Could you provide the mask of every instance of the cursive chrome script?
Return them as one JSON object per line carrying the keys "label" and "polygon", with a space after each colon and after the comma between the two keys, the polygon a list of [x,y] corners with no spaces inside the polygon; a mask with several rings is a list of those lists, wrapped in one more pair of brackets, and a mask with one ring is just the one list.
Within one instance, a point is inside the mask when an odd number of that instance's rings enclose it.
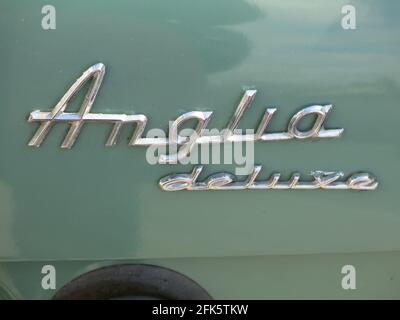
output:
{"label": "cursive chrome script", "polygon": [[239,182],[235,175],[225,172],[216,173],[210,176],[203,181],[197,181],[200,174],[204,166],[196,166],[191,173],[172,174],[160,179],[159,185],[162,190],[169,191],[175,191],[188,190],[193,191],[216,190],[243,190],[248,189],[252,190],[269,189],[278,189],[282,190],[293,189],[299,190],[312,189],[342,190],[346,189],[361,190],[376,190],[378,183],[375,178],[369,173],[357,173],[353,174],[345,181],[340,181],[344,176],[343,172],[336,172],[314,171],[309,174],[313,177],[312,181],[300,181],[301,174],[297,172],[293,173],[288,181],[281,181],[281,173],[273,173],[268,180],[262,181],[256,179],[262,169],[262,165],[256,165],[245,180]]}
{"label": "cursive chrome script", "polygon": [[[142,137],[148,120],[146,115],[140,114],[127,115],[123,114],[107,114],[90,112],[102,83],[105,72],[105,64],[99,63],[87,69],[72,85],[51,111],[41,111],[37,110],[30,113],[28,122],[39,122],[40,125],[29,142],[28,146],[40,147],[52,127],[58,123],[68,123],[70,127],[60,147],[68,149],[73,147],[85,123],[89,122],[100,123],[109,123],[113,125],[105,145],[109,147],[115,145],[122,127],[128,124],[135,125],[135,129],[129,141],[129,146],[169,145],[173,143],[180,146],[176,153],[160,155],[160,163],[174,163],[187,157],[195,144],[234,142],[259,141],[281,141],[293,139],[328,138],[339,138],[342,134],[344,129],[325,129],[324,124],[329,113],[333,109],[333,105],[312,105],[300,110],[292,116],[287,128],[287,132],[265,132],[277,108],[266,109],[254,134],[234,134],[246,110],[248,110],[257,92],[256,90],[246,90],[243,95],[231,119],[227,124],[224,134],[216,135],[203,135],[211,116],[213,112],[191,111],[181,115],[171,124],[167,138],[161,137],[152,138]],[[70,101],[88,80],[94,78],[87,92],[79,111],[75,113],[69,113],[65,111]],[[188,120],[197,120],[197,125],[192,135],[187,137],[179,135],[179,129]],[[298,129],[299,122],[308,115],[315,115],[312,127],[305,132]]]}
{"label": "cursive chrome script", "polygon": [[[107,114],[90,112],[100,89],[105,72],[105,64],[99,63],[88,68],[71,86],[54,107],[49,111],[43,111],[37,110],[30,113],[28,121],[40,123],[38,128],[28,143],[29,146],[40,147],[54,125],[61,123],[69,124],[69,128],[61,144],[61,148],[69,149],[73,147],[84,125],[89,122],[98,123],[110,123],[112,127],[105,145],[109,147],[116,144],[121,130],[124,125],[132,125],[134,130],[128,144],[130,146],[158,146],[177,145],[181,147],[172,153],[159,155],[159,163],[175,163],[180,160],[187,158],[196,144],[218,144],[230,142],[275,141],[283,141],[292,139],[337,138],[341,136],[344,128],[326,129],[324,125],[329,113],[333,108],[332,104],[320,105],[312,105],[301,109],[292,116],[288,124],[286,132],[268,132],[268,126],[277,108],[266,108],[256,130],[250,134],[239,134],[235,132],[245,112],[251,105],[257,92],[256,90],[246,90],[222,133],[217,135],[212,135],[204,133],[212,114],[212,111],[190,111],[179,116],[170,125],[168,137],[144,137],[143,134],[148,120],[145,114]],[[273,173],[269,179],[263,182],[257,178],[263,166],[256,165],[245,180],[239,181],[233,174],[222,172],[214,174],[203,181],[197,181],[204,166],[196,166],[191,173],[181,173],[168,175],[158,182],[162,190],[171,191],[189,190],[194,191],[205,190],[284,189],[318,189],[341,190],[345,189],[362,190],[375,190],[379,184],[370,173],[354,173],[343,181],[344,173],[340,171],[311,171],[311,179],[301,180],[301,174],[296,172],[292,174],[290,180],[282,181],[280,173]],[[71,100],[89,80],[92,80],[78,112],[66,112],[66,108]],[[180,136],[179,131],[188,120],[196,120],[196,126],[191,136]],[[305,117],[310,115],[314,116],[311,128],[307,130],[300,130],[298,126],[300,121]]]}

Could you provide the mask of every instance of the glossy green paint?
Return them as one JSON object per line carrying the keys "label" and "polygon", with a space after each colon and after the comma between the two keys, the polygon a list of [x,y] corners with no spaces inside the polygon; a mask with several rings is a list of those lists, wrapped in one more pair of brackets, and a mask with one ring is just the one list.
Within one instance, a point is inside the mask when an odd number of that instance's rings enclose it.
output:
{"label": "glossy green paint", "polygon": [[[190,277],[208,291],[211,296],[216,299],[398,299],[400,295],[400,254],[395,252],[368,253],[297,255],[275,255],[240,257],[190,258],[177,258],[125,261],[90,261],[48,262],[44,261],[26,262],[12,262],[0,264],[0,275],[6,280],[1,284],[10,292],[7,298],[22,299],[50,299],[58,289],[79,275],[110,264],[131,263],[143,263],[161,266],[175,270]],[[41,288],[42,275],[41,270],[43,266],[50,263],[57,269],[56,290],[45,290]],[[356,290],[342,290],[341,283],[344,276],[341,272],[343,266],[350,263],[357,269]]]}
{"label": "glossy green paint", "polygon": [[[218,257],[218,263],[253,263],[258,275],[263,276],[263,261],[272,261],[269,255],[279,255],[392,251],[400,250],[400,215],[398,203],[399,160],[398,121],[400,114],[399,3],[395,1],[351,1],[357,7],[357,30],[341,29],[341,8],[348,1],[248,1],[240,0],[164,1],[4,1],[0,3],[0,156],[0,259],[8,269],[11,261],[123,260],[130,259],[150,260],[191,258],[184,269],[191,275],[192,259]],[[98,61],[106,64],[106,76],[92,112],[117,113],[145,113],[149,119],[148,128],[167,128],[169,122],[184,112],[195,110],[214,111],[209,128],[222,128],[231,116],[244,89],[251,87],[259,90],[253,105],[241,123],[241,128],[255,128],[266,106],[279,108],[270,126],[271,131],[284,131],[290,118],[301,106],[317,103],[334,103],[326,127],[345,129],[343,138],[331,140],[257,143],[255,147],[255,161],[264,166],[263,178],[274,172],[281,172],[287,177],[295,170],[307,175],[312,170],[368,171],[374,174],[381,184],[375,192],[317,191],[164,192],[157,185],[161,177],[174,172],[189,172],[193,166],[175,165],[150,165],[145,160],[146,148],[127,147],[128,129],[113,149],[104,146],[110,125],[86,125],[72,151],[59,148],[67,127],[55,126],[39,149],[26,146],[37,126],[26,121],[30,111],[50,109],[84,70]],[[46,4],[53,4],[57,11],[57,30],[45,31],[41,28],[41,7]],[[203,175],[225,170],[234,171],[234,165],[208,165]],[[223,297],[231,297],[221,288],[214,288]],[[218,273],[210,266],[208,277]]]}

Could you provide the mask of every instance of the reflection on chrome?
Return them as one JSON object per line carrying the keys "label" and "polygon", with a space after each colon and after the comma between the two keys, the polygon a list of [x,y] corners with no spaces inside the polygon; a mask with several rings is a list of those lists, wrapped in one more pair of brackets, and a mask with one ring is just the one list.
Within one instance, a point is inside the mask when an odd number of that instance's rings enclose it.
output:
{"label": "reflection on chrome", "polygon": [[[333,106],[329,104],[308,106],[295,113],[288,124],[287,132],[277,132],[273,133],[265,132],[277,108],[266,108],[255,134],[234,134],[245,112],[250,106],[257,92],[256,90],[246,90],[243,95],[233,115],[222,134],[218,135],[203,135],[213,112],[192,111],[182,114],[174,121],[170,127],[168,138],[163,137],[151,138],[142,137],[147,123],[147,117],[142,114],[127,115],[123,114],[113,114],[91,113],[90,111],[94,103],[105,73],[105,66],[100,62],[87,69],[68,90],[52,110],[46,112],[37,110],[30,113],[28,122],[39,122],[40,125],[29,142],[28,146],[40,147],[52,127],[58,123],[65,123],[71,125],[62,143],[61,148],[71,149],[77,139],[84,124],[88,122],[103,123],[109,123],[113,125],[105,145],[110,146],[115,145],[122,127],[127,124],[136,126],[129,142],[129,146],[171,145],[175,144],[181,146],[177,152],[160,156],[160,163],[174,163],[187,157],[195,144],[256,141],[281,141],[293,139],[328,138],[336,138],[341,136],[343,129],[324,129],[324,123]],[[70,101],[81,89],[85,83],[93,78],[79,111],[75,113],[69,113],[65,111]],[[179,130],[183,124],[193,119],[197,121],[197,125],[192,135],[188,136],[179,136]],[[311,129],[302,132],[298,127],[299,122],[308,115],[314,116],[314,121]]]}
{"label": "reflection on chrome", "polygon": [[239,181],[235,175],[226,172],[214,173],[203,181],[198,181],[198,178],[203,169],[203,166],[195,166],[191,173],[186,173],[172,174],[160,179],[159,184],[162,190],[169,191],[177,191],[186,190],[193,191],[216,190],[243,190],[247,189],[251,190],[266,189],[266,190],[273,189],[286,190],[290,189],[299,190],[328,189],[326,190],[376,190],[378,183],[375,178],[369,173],[355,173],[351,175],[345,181],[341,180],[344,176],[343,172],[335,172],[315,171],[311,172],[312,181],[300,181],[301,175],[295,171],[287,181],[281,181],[281,173],[272,173],[268,180],[261,181],[256,179],[263,167],[260,165],[256,165],[246,179]]}
{"label": "reflection on chrome", "polygon": [[[266,130],[277,108],[266,108],[255,134],[234,134],[245,112],[251,105],[257,92],[256,90],[246,90],[243,95],[234,113],[221,134],[215,135],[203,135],[213,112],[191,111],[180,115],[170,126],[168,138],[164,137],[147,138],[143,136],[147,121],[147,117],[142,114],[127,115],[123,114],[112,114],[90,113],[105,74],[105,66],[101,62],[89,68],[76,80],[52,110],[47,112],[39,111],[31,112],[28,121],[41,123],[28,144],[30,146],[39,147],[53,126],[58,123],[66,123],[70,125],[69,129],[62,143],[60,148],[72,148],[84,124],[88,122],[109,123],[113,125],[105,146],[111,146],[115,145],[122,127],[126,124],[134,125],[134,131],[129,142],[129,146],[175,146],[180,145],[179,150],[165,154],[159,155],[159,163],[175,163],[189,156],[195,144],[258,141],[281,141],[293,139],[330,138],[336,138],[342,135],[344,129],[325,129],[324,125],[328,115],[332,108],[332,104],[322,105],[314,105],[306,107],[294,114],[289,122],[286,132],[270,133]],[[159,184],[162,189],[168,191],[191,190],[232,190],[255,189],[334,189],[373,190],[377,188],[378,183],[370,173],[356,173],[352,175],[345,181],[340,180],[345,175],[341,172],[331,172],[317,171],[311,172],[312,181],[301,181],[301,175],[295,171],[288,181],[282,181],[280,173],[275,173],[266,181],[260,181],[256,179],[262,167],[256,165],[245,181],[237,181],[237,177],[229,173],[221,172],[211,176],[203,182],[196,181],[204,166],[196,166],[191,174],[173,174],[161,179]],[[70,101],[81,89],[85,83],[93,78],[79,111],[75,113],[69,113],[65,111]],[[186,121],[197,120],[196,128],[190,136],[179,136],[179,130]],[[313,124],[310,129],[303,131],[299,129],[298,125],[303,118],[310,115],[314,117]]]}

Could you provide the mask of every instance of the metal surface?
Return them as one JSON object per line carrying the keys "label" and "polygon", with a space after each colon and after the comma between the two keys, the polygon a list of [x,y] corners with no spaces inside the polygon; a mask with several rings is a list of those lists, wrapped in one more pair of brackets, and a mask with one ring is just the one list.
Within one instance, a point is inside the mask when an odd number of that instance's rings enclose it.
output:
{"label": "metal surface", "polygon": [[[172,145],[174,151],[159,156],[158,163],[163,164],[175,164],[189,156],[192,149],[197,143],[222,143],[230,141],[240,142],[285,140],[294,138],[301,139],[320,137],[327,138],[341,137],[344,129],[333,129],[325,130],[323,126],[332,105],[320,106],[316,105],[304,108],[296,113],[289,122],[287,133],[264,133],[276,109],[267,109],[263,117],[255,135],[233,135],[245,112],[250,106],[257,92],[256,90],[246,90],[235,112],[225,130],[225,134],[217,135],[203,135],[211,116],[212,112],[191,111],[180,116],[170,125],[168,138],[146,138],[142,137],[148,117],[141,115],[109,114],[111,115],[89,113],[91,109],[105,73],[105,66],[100,63],[90,67],[70,88],[50,113],[35,111],[29,115],[28,122],[42,122],[28,144],[30,146],[39,147],[55,122],[65,122],[71,125],[60,148],[70,149],[74,144],[84,123],[89,122],[112,123],[114,126],[108,138],[106,146],[114,146],[123,125],[127,123],[135,123],[136,127],[130,141],[129,146]],[[294,173],[288,182],[279,182],[276,174],[267,182],[255,181],[261,168],[257,166],[249,177],[251,181],[242,183],[236,182],[237,178],[227,173],[219,173],[207,179],[205,183],[197,183],[196,180],[203,167],[195,168],[193,174],[167,176],[159,181],[160,188],[167,191],[188,190],[233,190],[256,189],[319,189],[317,188],[340,190],[346,189],[363,190],[375,190],[378,184],[369,173],[361,173],[351,176],[347,182],[335,182],[331,179],[328,183],[319,179],[309,182],[299,181],[301,173]],[[93,77],[94,78],[78,113],[64,113],[65,109],[70,101],[87,81]],[[193,119],[197,120],[197,125],[190,137],[185,138],[179,135],[179,129],[184,123]],[[301,131],[296,127],[305,116],[316,115],[312,128],[307,131]],[[337,173],[335,177],[340,178],[344,173]],[[320,172],[319,177],[330,174]],[[184,145],[176,152],[178,144]]]}
{"label": "metal surface", "polygon": [[343,172],[326,172],[318,171],[310,173],[314,177],[314,181],[300,181],[301,174],[296,172],[291,174],[291,178],[287,181],[280,181],[281,174],[275,172],[267,181],[255,181],[263,166],[255,166],[247,178],[241,182],[237,182],[238,178],[232,174],[223,172],[213,174],[204,181],[197,181],[197,179],[203,169],[203,166],[198,166],[193,169],[192,173],[186,174],[173,174],[160,179],[159,184],[160,188],[167,191],[175,191],[188,190],[193,191],[216,190],[224,191],[233,190],[267,190],[271,189],[286,190],[290,189],[301,190],[325,189],[330,190],[376,190],[378,183],[375,178],[368,173],[359,173],[351,175],[347,181],[335,181],[344,176]]}
{"label": "metal surface", "polygon": [[[84,123],[89,122],[112,123],[114,125],[105,146],[113,146],[123,125],[131,123],[137,125],[129,143],[130,146],[141,146],[179,144],[185,145],[177,154],[165,155],[160,156],[160,163],[175,163],[180,159],[185,158],[195,144],[223,143],[227,141],[235,142],[258,141],[274,141],[289,140],[295,138],[299,139],[314,138],[339,138],[342,134],[344,129],[334,129],[324,130],[323,125],[333,105],[317,106],[309,106],[297,112],[290,121],[288,127],[288,132],[274,133],[264,133],[276,109],[268,108],[262,119],[255,135],[235,135],[234,133],[245,112],[250,106],[258,90],[246,90],[236,110],[227,126],[225,135],[202,135],[210,119],[212,112],[191,111],[183,114],[176,119],[170,127],[168,138],[148,138],[142,137],[147,121],[147,117],[141,114],[135,115],[89,113],[101,85],[105,72],[105,65],[100,63],[90,67],[78,78],[52,110],[51,112],[43,112],[39,110],[31,112],[28,121],[42,123],[29,142],[29,146],[39,147],[54,124],[58,122],[72,124],[60,148],[70,149],[74,144]],[[70,101],[88,80],[94,78],[82,105],[78,113],[64,113],[65,109]],[[182,124],[193,119],[199,120],[192,137],[183,137],[179,135],[179,129]],[[298,123],[305,117],[311,115],[317,116],[311,129],[305,132],[300,131],[297,127]]]}
{"label": "metal surface", "polygon": [[[252,254],[346,252],[380,250],[400,250],[400,217],[397,202],[398,165],[400,157],[396,130],[400,102],[397,34],[399,23],[391,17],[393,2],[360,4],[359,14],[364,13],[366,19],[355,32],[340,29],[341,3],[322,2],[314,8],[306,2],[282,4],[263,2],[252,4],[242,1],[218,2],[224,10],[209,17],[206,10],[214,2],[203,1],[198,5],[160,2],[89,2],[92,6],[79,6],[56,1],[58,25],[55,31],[43,31],[40,25],[40,5],[35,2],[4,2],[0,6],[8,14],[1,18],[3,49],[1,53],[0,135],[1,155],[0,178],[0,260],[137,258],[238,255]],[[282,174],[281,181],[288,181],[293,171],[305,176],[312,171],[370,172],[379,179],[380,187],[372,193],[310,191],[306,192],[246,192],[238,194],[230,192],[176,193],[163,192],[157,185],[159,179],[173,172],[191,172],[191,165],[150,165],[145,161],[145,148],[129,148],[123,141],[131,140],[132,134],[125,126],[118,135],[120,142],[111,150],[104,146],[109,125],[85,123],[72,150],[62,151],[56,145],[65,138],[64,129],[71,130],[69,125],[55,124],[39,149],[29,148],[26,144],[38,129],[25,121],[32,109],[44,110],[60,101],[56,97],[67,91],[73,80],[94,61],[102,61],[108,67],[92,110],[104,114],[146,114],[149,128],[167,128],[167,121],[190,111],[214,112],[209,128],[224,128],[236,109],[241,90],[258,90],[250,111],[245,113],[239,124],[240,128],[257,128],[268,105],[278,108],[268,126],[268,132],[279,132],[288,125],[288,117],[299,112],[299,105],[336,105],[324,124],[329,128],[339,126],[345,129],[342,138],[263,143],[255,143],[255,162]],[[234,164],[206,166],[199,177],[200,181],[214,172],[234,172]],[[86,91],[81,89],[68,107],[69,113],[79,110]],[[83,22],[106,13],[110,21],[124,22],[107,24],[95,19],[89,24]],[[303,20],[313,10],[317,10],[325,19]],[[266,180],[267,169],[257,179]],[[307,126],[300,123],[298,130],[306,130]]]}
{"label": "metal surface", "polygon": [[[254,297],[287,296],[311,296],[319,290],[329,297],[348,297],[340,289],[337,272],[328,265],[336,260],[347,264],[355,252],[368,255],[366,260],[353,258],[365,267],[365,277],[380,272],[380,263],[371,252],[385,255],[384,271],[395,275],[391,262],[400,250],[398,190],[400,153],[398,135],[400,87],[399,1],[351,1],[357,8],[357,30],[343,30],[341,8],[349,1],[268,1],[220,0],[184,1],[170,0],[100,1],[88,0],[83,2],[49,1],[57,9],[57,29],[45,31],[41,26],[43,2],[2,0],[0,4],[1,73],[0,82],[0,258],[8,276],[21,288],[34,296],[43,296],[38,283],[26,284],[24,264],[46,261],[65,263],[72,260],[103,261],[177,259],[169,265],[196,280],[214,297]],[[265,182],[268,169],[280,173],[282,181],[289,181],[294,171],[306,177],[311,171],[332,172],[369,172],[380,180],[375,192],[358,192],[314,190],[307,192],[163,192],[156,182],[174,172],[191,172],[192,165],[151,165],[145,161],[146,148],[127,148],[132,137],[131,126],[85,123],[77,116],[70,142],[81,128],[72,150],[61,150],[58,146],[72,127],[68,124],[54,124],[39,149],[26,146],[40,125],[25,122],[32,110],[50,110],[82,71],[100,60],[108,68],[91,111],[102,114],[146,114],[148,128],[168,129],[168,121],[193,110],[213,113],[208,127],[225,128],[245,90],[258,90],[249,112],[245,112],[237,128],[257,128],[261,120],[270,133],[287,129],[290,116],[309,106],[335,105],[325,120],[326,128],[345,128],[341,139],[291,139],[285,142],[255,143],[255,162],[264,166],[257,178]],[[382,282],[368,283],[354,294],[358,296],[399,296],[397,278],[380,275]],[[202,168],[199,181],[216,172],[234,172],[234,164],[216,164]],[[68,113],[79,114],[86,90],[80,90],[67,108]],[[310,127],[309,116],[297,124],[298,131],[307,132]],[[91,262],[71,268],[68,276],[75,277]],[[323,266],[323,276],[331,275],[329,285],[319,285]],[[243,267],[250,271],[249,283],[240,277]],[[330,253],[332,258],[323,263],[317,258]],[[294,283],[299,284],[295,291],[287,290]],[[40,267],[28,273],[40,275]],[[105,148],[107,139],[115,148]],[[114,135],[109,136],[110,125],[114,127]],[[283,255],[290,255],[293,259],[279,259]],[[310,288],[310,277],[316,280]],[[215,279],[220,272],[221,283]],[[291,269],[297,260],[295,273]]]}

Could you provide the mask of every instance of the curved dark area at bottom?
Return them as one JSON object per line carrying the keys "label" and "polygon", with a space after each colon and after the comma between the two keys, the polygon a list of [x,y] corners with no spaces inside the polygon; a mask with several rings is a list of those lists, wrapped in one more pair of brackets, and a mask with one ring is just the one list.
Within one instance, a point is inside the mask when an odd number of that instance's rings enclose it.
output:
{"label": "curved dark area at bottom", "polygon": [[185,276],[172,270],[157,266],[140,264],[126,264],[124,265],[115,265],[109,266],[92,271],[82,275],[69,282],[56,293],[53,299],[58,300],[96,300],[119,299],[151,299],[174,300],[208,300],[213,298],[197,283]]}

